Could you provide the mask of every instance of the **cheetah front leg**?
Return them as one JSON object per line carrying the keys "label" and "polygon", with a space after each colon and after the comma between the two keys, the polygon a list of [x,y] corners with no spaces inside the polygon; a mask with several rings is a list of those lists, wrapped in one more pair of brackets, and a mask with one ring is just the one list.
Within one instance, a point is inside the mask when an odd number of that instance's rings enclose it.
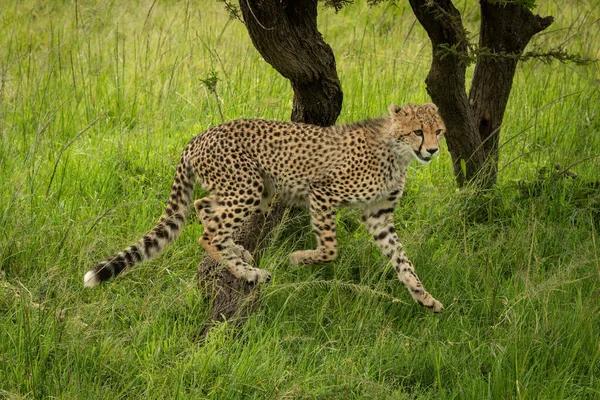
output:
{"label": "cheetah front leg", "polygon": [[436,313],[440,312],[443,308],[442,304],[434,298],[426,291],[414,270],[414,266],[409,260],[397,236],[393,222],[393,213],[395,206],[395,202],[382,202],[375,205],[371,205],[363,210],[362,220],[383,253],[392,260],[393,265],[399,279],[406,287],[415,301]]}
{"label": "cheetah front leg", "polygon": [[309,209],[311,216],[311,222],[317,241],[317,246],[315,250],[303,250],[294,252],[289,256],[290,263],[297,266],[300,265],[319,264],[333,261],[337,256],[338,252],[337,245],[335,219],[336,215],[334,205],[329,201],[325,195],[317,192],[312,192],[309,196]]}

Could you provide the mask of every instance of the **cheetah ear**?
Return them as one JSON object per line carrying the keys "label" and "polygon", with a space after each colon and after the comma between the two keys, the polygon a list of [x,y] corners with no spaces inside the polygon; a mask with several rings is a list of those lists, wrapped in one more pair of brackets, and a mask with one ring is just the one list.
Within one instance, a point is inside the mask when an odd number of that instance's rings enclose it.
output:
{"label": "cheetah ear", "polygon": [[427,107],[432,109],[437,112],[438,111],[438,107],[433,103],[429,102],[431,103],[426,103],[422,105],[425,107]]}
{"label": "cheetah ear", "polygon": [[389,113],[392,117],[401,116],[406,116],[412,113],[412,107],[408,104],[401,108],[395,104],[391,104],[388,108]]}

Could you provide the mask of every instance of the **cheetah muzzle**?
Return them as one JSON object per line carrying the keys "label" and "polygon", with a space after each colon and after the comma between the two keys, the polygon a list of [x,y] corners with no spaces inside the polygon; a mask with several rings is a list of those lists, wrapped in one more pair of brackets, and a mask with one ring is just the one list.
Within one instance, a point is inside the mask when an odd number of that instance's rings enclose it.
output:
{"label": "cheetah muzzle", "polygon": [[427,164],[439,150],[439,140],[446,129],[435,105],[429,103],[421,105],[390,106],[386,116],[357,123],[324,127],[300,123],[260,120],[237,120],[211,128],[193,138],[181,155],[167,207],[156,226],[134,244],[100,262],[84,275],[84,286],[92,287],[117,275],[134,265],[152,258],[178,237],[188,216],[195,181],[208,191],[209,195],[194,202],[194,209],[205,230],[198,241],[208,254],[224,266],[237,278],[257,283],[269,281],[270,275],[267,271],[253,267],[251,254],[233,241],[235,234],[253,212],[266,212],[275,193],[279,192],[282,199],[307,204],[317,244],[315,249],[296,251],[289,256],[293,266],[331,262],[338,254],[335,220],[337,208],[346,205],[362,208],[362,221],[373,237],[380,249],[391,261],[400,281],[404,284],[416,302],[437,313],[444,308],[423,287],[397,236],[393,222],[394,209],[403,192],[409,164],[414,160]]}

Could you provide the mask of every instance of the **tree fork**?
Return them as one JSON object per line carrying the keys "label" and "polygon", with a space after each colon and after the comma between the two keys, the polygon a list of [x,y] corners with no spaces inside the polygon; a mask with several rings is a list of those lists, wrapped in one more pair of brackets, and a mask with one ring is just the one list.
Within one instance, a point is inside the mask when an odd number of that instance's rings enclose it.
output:
{"label": "tree fork", "polygon": [[534,35],[548,27],[552,22],[552,17],[541,18],[522,6],[511,2],[492,4],[485,0],[481,0],[481,19],[480,50],[485,49],[491,55],[480,55],[477,59],[471,90],[467,98],[465,80],[467,64],[470,60],[468,37],[459,12],[450,0],[410,0],[411,7],[417,18],[428,34],[432,43],[432,64],[426,80],[427,90],[431,98],[438,106],[447,127],[446,141],[453,160],[455,174],[459,187],[473,180],[482,187],[491,187],[497,180],[498,145],[500,129],[518,60],[526,46]]}

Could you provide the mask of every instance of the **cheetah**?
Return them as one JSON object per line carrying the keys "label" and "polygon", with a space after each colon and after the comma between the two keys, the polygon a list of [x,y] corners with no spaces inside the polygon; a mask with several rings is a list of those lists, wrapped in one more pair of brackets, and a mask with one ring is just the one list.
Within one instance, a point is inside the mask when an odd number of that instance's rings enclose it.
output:
{"label": "cheetah", "polygon": [[409,164],[415,160],[427,165],[439,151],[439,141],[446,129],[434,103],[420,105],[388,106],[389,115],[352,124],[323,127],[300,123],[250,119],[233,121],[209,129],[194,137],[184,149],[179,161],[168,204],[157,225],[136,243],[100,262],[84,275],[84,285],[91,288],[117,275],[134,265],[154,257],[179,235],[189,212],[195,181],[208,191],[209,195],[194,202],[195,211],[205,230],[198,241],[208,254],[228,269],[236,278],[257,284],[270,280],[269,272],[251,266],[252,255],[233,241],[236,233],[253,212],[267,212],[276,191],[284,201],[307,204],[317,244],[315,249],[295,251],[289,257],[290,264],[297,266],[330,262],[338,255],[336,236],[336,210],[344,205],[362,208],[361,219],[380,249],[391,261],[399,279],[418,303],[437,313],[443,309],[442,304],[431,296],[422,285],[397,236],[393,221],[394,209],[403,192]]}

